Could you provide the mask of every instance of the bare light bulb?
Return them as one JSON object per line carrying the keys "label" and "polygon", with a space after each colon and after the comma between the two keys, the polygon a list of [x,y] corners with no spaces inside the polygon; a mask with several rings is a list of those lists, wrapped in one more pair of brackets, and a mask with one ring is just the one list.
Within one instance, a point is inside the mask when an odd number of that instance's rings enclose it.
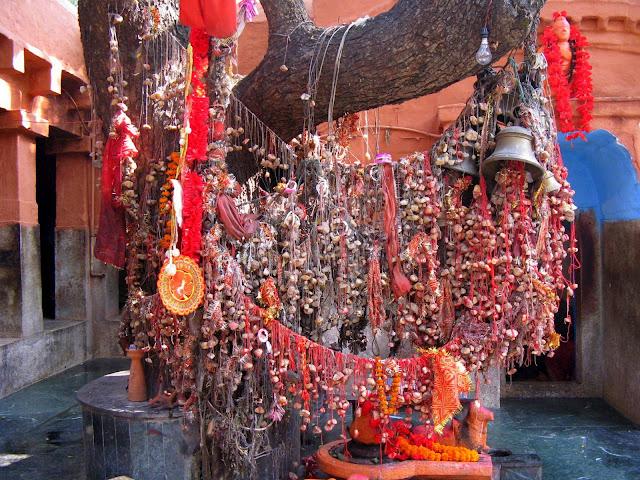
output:
{"label": "bare light bulb", "polygon": [[489,46],[488,39],[489,33],[487,27],[483,27],[481,34],[481,42],[479,47],[475,55],[476,60],[478,64],[485,66],[490,64],[492,59],[492,54]]}

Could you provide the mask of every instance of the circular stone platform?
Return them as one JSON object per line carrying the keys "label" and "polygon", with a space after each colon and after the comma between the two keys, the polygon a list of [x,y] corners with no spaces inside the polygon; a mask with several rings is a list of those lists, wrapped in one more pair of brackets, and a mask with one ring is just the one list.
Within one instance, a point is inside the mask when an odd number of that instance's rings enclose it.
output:
{"label": "circular stone platform", "polygon": [[105,480],[120,476],[127,476],[137,480],[190,480],[198,478],[197,471],[199,463],[196,456],[199,443],[199,433],[184,431],[181,409],[163,410],[149,407],[147,402],[130,402],[127,398],[128,371],[121,371],[100,378],[89,383],[78,391],[77,398],[83,409],[83,436],[85,452],[86,476],[87,480]]}

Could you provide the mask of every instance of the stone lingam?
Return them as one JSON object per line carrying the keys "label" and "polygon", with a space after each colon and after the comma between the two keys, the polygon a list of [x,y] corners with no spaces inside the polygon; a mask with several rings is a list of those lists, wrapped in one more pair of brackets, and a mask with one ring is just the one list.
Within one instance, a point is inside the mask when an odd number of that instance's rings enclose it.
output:
{"label": "stone lingam", "polygon": [[480,453],[477,461],[438,461],[389,458],[382,442],[381,423],[374,409],[364,409],[361,415],[355,417],[349,428],[351,439],[346,442],[339,440],[325,444],[319,450],[317,456],[318,465],[322,471],[337,478],[346,479],[353,475],[363,475],[371,479],[398,480],[418,478],[423,479],[451,479],[488,480],[492,478],[492,462],[487,444],[487,424],[494,419],[493,413],[481,405],[478,400],[462,400],[466,414],[459,420],[454,418],[440,434],[434,432],[432,427],[423,425],[413,426],[407,433],[407,437],[416,436],[429,437],[439,444],[451,447],[463,447]]}

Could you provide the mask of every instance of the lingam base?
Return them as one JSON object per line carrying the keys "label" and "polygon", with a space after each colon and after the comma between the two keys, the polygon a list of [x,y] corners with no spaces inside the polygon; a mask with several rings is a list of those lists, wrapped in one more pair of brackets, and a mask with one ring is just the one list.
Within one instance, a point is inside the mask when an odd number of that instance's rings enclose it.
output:
{"label": "lingam base", "polygon": [[364,475],[377,480],[406,480],[410,479],[431,480],[491,480],[493,470],[491,456],[481,453],[479,462],[421,461],[414,460],[400,461],[393,461],[376,465],[365,459],[348,461],[339,459],[336,454],[341,453],[343,449],[344,441],[338,440],[322,445],[317,454],[318,467],[325,473],[340,479],[346,479],[350,476],[356,474]]}

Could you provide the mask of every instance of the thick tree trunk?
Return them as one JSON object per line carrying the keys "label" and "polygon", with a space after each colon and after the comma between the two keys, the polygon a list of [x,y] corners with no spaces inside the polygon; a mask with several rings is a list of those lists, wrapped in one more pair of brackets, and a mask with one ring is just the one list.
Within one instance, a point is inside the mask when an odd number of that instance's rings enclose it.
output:
{"label": "thick tree trunk", "polygon": [[[108,85],[107,78],[110,74],[110,57],[109,30],[112,23],[110,13],[117,12],[123,17],[124,21],[116,26],[123,77],[129,84],[125,93],[129,97],[127,103],[131,112],[140,112],[141,94],[143,77],[139,73],[141,62],[139,56],[142,37],[147,33],[152,23],[155,33],[174,31],[180,36],[176,26],[178,18],[178,0],[122,0],[117,2],[108,0],[78,0],[78,15],[86,67],[92,87],[95,89],[95,106],[98,116],[103,123],[104,133],[108,131],[111,118],[111,96],[107,92]],[[157,72],[163,65],[152,65]],[[132,120],[138,121],[134,114]],[[154,23],[152,18],[159,20]]]}
{"label": "thick tree trunk", "polygon": [[[311,93],[315,102],[313,123],[317,124],[327,120],[332,88],[335,79],[334,119],[348,112],[355,112],[404,101],[434,92],[478,72],[481,67],[475,62],[474,55],[480,41],[480,31],[487,17],[488,0],[399,0],[392,9],[373,18],[332,29],[319,28],[309,19],[302,0],[261,0],[269,22],[269,47],[265,57],[258,67],[236,86],[236,96],[283,138],[290,138],[302,130],[309,103],[300,99],[304,93]],[[108,3],[104,0],[79,0],[79,16],[87,66],[92,82],[99,94],[106,89],[105,79],[108,75]],[[488,19],[491,29],[490,41],[498,43],[493,57],[498,58],[521,44],[545,0],[494,0]],[[142,13],[152,3],[162,15],[163,20],[159,28],[171,28],[177,17],[176,0],[161,0],[150,3],[137,0],[120,0],[118,4],[128,26],[122,26],[121,53],[126,68],[133,69],[143,30]],[[106,95],[97,104],[99,116],[108,124],[109,101]],[[135,112],[139,107],[135,98],[130,98],[130,105]],[[339,47],[343,43],[341,61],[336,61]],[[129,71],[130,84],[135,84],[135,76]],[[284,62],[288,66],[287,72],[280,68]],[[313,63],[323,68],[310,68]]]}

